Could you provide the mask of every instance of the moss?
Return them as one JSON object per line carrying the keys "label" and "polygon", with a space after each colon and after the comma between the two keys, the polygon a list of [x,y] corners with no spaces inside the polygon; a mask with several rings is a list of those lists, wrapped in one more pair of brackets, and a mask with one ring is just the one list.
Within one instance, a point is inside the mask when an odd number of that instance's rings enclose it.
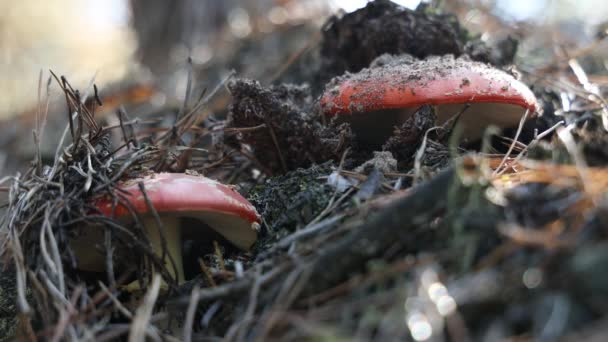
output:
{"label": "moss", "polygon": [[265,183],[254,188],[249,199],[254,205],[264,220],[264,231],[255,249],[264,250],[271,244],[308,223],[326,208],[335,190],[328,185],[323,177],[330,174],[332,162],[328,162],[321,165],[315,165],[307,169],[299,169],[269,180]]}
{"label": "moss", "polygon": [[1,272],[0,273],[0,342],[11,341],[14,339],[17,326],[17,308],[15,300],[16,296],[16,278],[15,274],[11,269],[3,270],[3,266],[0,265]]}

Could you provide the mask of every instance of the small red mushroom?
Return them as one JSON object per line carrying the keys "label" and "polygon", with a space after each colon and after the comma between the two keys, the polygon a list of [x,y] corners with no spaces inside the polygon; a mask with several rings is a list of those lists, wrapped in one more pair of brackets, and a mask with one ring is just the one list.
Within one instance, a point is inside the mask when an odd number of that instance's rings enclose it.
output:
{"label": "small red mushroom", "polygon": [[[141,218],[144,229],[155,252],[160,255],[162,250],[160,234],[155,220],[138,185],[142,181],[146,195],[161,219],[167,244],[167,252],[175,262],[177,274],[172,274],[180,284],[184,280],[181,246],[181,235],[184,230],[196,230],[197,227],[183,227],[179,218],[195,218],[216,231],[237,247],[244,250],[249,249],[257,239],[257,231],[261,219],[253,206],[237,192],[229,187],[206,177],[176,173],[159,173],[127,181],[119,185],[118,188]],[[103,271],[103,255],[87,246],[86,241],[94,241],[101,235],[98,229],[87,232],[73,245],[80,270]],[[94,200],[95,207],[104,215],[112,216],[112,200],[108,195]],[[123,205],[117,205],[114,210],[114,216],[119,219],[131,220],[130,211]],[[170,260],[166,258],[167,270],[172,271]]]}
{"label": "small red mushroom", "polygon": [[530,111],[530,118],[537,109],[536,99],[531,90],[524,84],[505,72],[482,63],[460,58],[456,59],[451,56],[444,56],[404,63],[390,63],[382,66],[365,69],[358,73],[337,77],[330,82],[320,101],[322,112],[328,116],[338,116],[338,121],[349,122],[360,140],[377,145],[382,144],[392,133],[394,126],[400,125],[422,105],[435,105],[439,123],[445,122],[463,109],[466,104],[470,105],[459,120],[465,127],[464,137],[470,140],[479,138],[487,126],[492,124],[505,128],[516,126],[526,111]]}

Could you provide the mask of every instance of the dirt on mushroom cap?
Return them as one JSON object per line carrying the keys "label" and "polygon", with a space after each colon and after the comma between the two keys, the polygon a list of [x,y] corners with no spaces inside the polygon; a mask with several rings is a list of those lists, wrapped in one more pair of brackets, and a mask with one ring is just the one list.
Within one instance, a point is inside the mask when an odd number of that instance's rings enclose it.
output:
{"label": "dirt on mushroom cap", "polygon": [[[390,60],[383,56],[381,63],[372,63],[372,67],[364,69],[354,74],[349,73],[335,78],[327,85],[324,97],[321,101],[323,112],[327,114],[363,112],[373,110],[405,107],[426,104],[480,102],[498,102],[515,104],[535,111],[536,101],[531,91],[523,84],[507,73],[483,63],[471,61],[467,57],[454,58],[451,54],[440,57],[431,57],[424,60],[417,60],[407,57]],[[442,79],[441,83],[433,82]]]}

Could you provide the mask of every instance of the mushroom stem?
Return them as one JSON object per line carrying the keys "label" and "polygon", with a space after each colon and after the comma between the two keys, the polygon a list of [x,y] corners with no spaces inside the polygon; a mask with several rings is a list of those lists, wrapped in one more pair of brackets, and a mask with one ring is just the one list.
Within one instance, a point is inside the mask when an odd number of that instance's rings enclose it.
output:
{"label": "mushroom stem", "polygon": [[[164,260],[164,265],[172,277],[176,280],[178,285],[183,283],[185,279],[184,275],[181,244],[181,233],[180,220],[178,217],[167,215],[161,216],[162,232],[166,241],[166,254]],[[91,250],[90,247],[103,241],[103,229],[100,227],[91,227],[79,237],[71,241],[70,245],[78,261],[78,268],[82,270],[96,272],[103,272],[105,268],[105,255],[98,250]],[[151,215],[147,215],[142,218],[142,223],[144,231],[151,245],[154,254],[162,258],[163,249],[161,232],[155,219]],[[127,286],[135,289],[141,288],[135,282]],[[172,259],[176,267],[173,267]],[[163,283],[163,288],[167,285]]]}
{"label": "mushroom stem", "polygon": [[[162,232],[166,241],[166,254],[164,260],[164,266],[179,285],[184,282],[184,276],[181,243],[181,235],[180,218],[173,216],[161,216]],[[142,220],[142,225],[154,252],[160,258],[162,258],[163,249],[161,231],[154,217],[150,216],[145,216]],[[171,260],[173,260],[175,267],[174,269]]]}

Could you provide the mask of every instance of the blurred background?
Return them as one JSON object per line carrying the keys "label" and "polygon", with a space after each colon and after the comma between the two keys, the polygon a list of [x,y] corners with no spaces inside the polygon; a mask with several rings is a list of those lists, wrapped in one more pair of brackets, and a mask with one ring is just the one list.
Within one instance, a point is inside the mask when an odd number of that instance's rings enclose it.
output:
{"label": "blurred background", "polygon": [[[366,0],[259,0],[255,1],[233,0],[218,1],[212,0],[49,0],[42,2],[35,0],[10,1],[2,0],[0,4],[0,93],[0,119],[25,114],[35,106],[40,71],[46,81],[49,68],[59,75],[65,75],[75,87],[84,88],[92,79],[107,92],[123,91],[136,84],[155,84],[163,92],[159,101],[179,100],[184,93],[187,57],[191,56],[198,75],[211,85],[233,68],[240,75],[269,81],[290,55],[309,44],[321,25],[330,15],[344,11],[349,12],[365,6]],[[522,40],[519,55],[528,57],[521,63],[538,66],[559,54],[554,46],[585,46],[602,32],[602,20],[608,17],[608,2],[600,0],[444,0],[441,5],[457,14],[464,25],[474,32],[483,33],[483,39],[489,41],[511,33]],[[418,6],[420,0],[401,0],[396,2],[410,8]],[[600,71],[607,63],[597,66]],[[541,53],[536,50],[548,49]]]}

